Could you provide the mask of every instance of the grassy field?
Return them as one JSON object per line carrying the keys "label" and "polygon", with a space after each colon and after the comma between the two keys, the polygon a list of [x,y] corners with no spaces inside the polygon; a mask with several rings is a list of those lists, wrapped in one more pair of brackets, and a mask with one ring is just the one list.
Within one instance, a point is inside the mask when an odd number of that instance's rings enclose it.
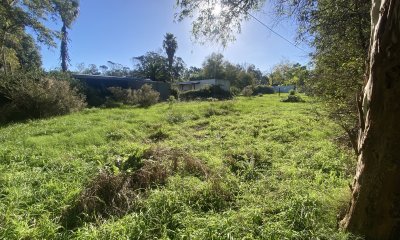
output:
{"label": "grassy field", "polygon": [[230,101],[175,103],[161,103],[146,109],[125,107],[116,109],[88,109],[80,113],[54,118],[0,127],[0,239],[349,239],[348,235],[337,230],[337,214],[345,208],[349,197],[349,186],[355,162],[348,151],[339,147],[333,140],[341,135],[341,130],[326,118],[319,104],[308,98],[306,103],[282,103],[276,94],[261,97],[239,98]]}

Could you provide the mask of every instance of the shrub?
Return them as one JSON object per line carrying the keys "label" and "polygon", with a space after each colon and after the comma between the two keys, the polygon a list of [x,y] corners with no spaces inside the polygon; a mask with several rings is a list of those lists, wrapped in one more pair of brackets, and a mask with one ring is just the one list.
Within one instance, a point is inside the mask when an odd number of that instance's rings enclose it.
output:
{"label": "shrub", "polygon": [[73,88],[68,80],[56,80],[42,74],[32,73],[25,73],[23,74],[17,74],[10,76],[0,76],[0,109],[2,113],[0,120],[4,122],[29,119],[44,118],[53,116],[66,114],[78,111],[86,107],[85,99],[83,95],[80,94],[76,88]]}
{"label": "shrub", "polygon": [[157,103],[159,100],[160,93],[154,90],[153,90],[151,86],[147,84],[144,84],[139,90],[135,91],[134,90],[135,101],[139,106],[144,107],[148,107]]}
{"label": "shrub", "polygon": [[257,151],[249,151],[251,150],[245,151],[234,150],[228,152],[224,161],[225,163],[233,173],[244,178],[244,180],[253,180],[259,178],[262,174],[264,172],[271,167],[272,164],[264,155]]}
{"label": "shrub", "polygon": [[147,84],[144,84],[139,90],[125,89],[124,89],[120,87],[112,87],[108,88],[112,95],[112,99],[119,102],[130,105],[138,105],[142,107],[148,107],[157,103],[159,99],[160,93],[154,90],[153,90],[151,86]]}
{"label": "shrub", "polygon": [[175,124],[184,122],[186,120],[184,115],[180,112],[177,112],[172,109],[167,113],[166,118],[167,122],[171,124]]}
{"label": "shrub", "polygon": [[249,97],[253,95],[253,88],[250,84],[248,87],[247,85],[244,89],[243,87],[242,94],[244,96]]}
{"label": "shrub", "polygon": [[253,95],[268,94],[273,94],[275,92],[273,88],[269,86],[263,85],[258,85],[253,88]]}
{"label": "shrub", "polygon": [[239,88],[233,86],[233,87],[230,88],[230,91],[233,96],[235,96],[239,95],[241,91],[240,90]]}
{"label": "shrub", "polygon": [[172,95],[175,99],[179,99],[180,95],[180,94],[179,90],[175,87],[171,87],[170,91],[171,97]]}
{"label": "shrub", "polygon": [[219,86],[217,86],[213,85],[213,86],[208,87],[197,90],[189,91],[184,92],[180,94],[180,98],[183,100],[188,100],[205,99],[209,98],[224,99],[228,99],[232,98],[232,94],[231,93],[224,90]]}
{"label": "shrub", "polygon": [[289,95],[293,95],[291,96],[296,95],[296,91],[292,89],[292,90],[289,91]]}
{"label": "shrub", "polygon": [[124,89],[120,87],[110,87],[107,89],[111,92],[113,100],[124,103],[125,104],[134,104],[135,100],[134,91],[131,89]]}
{"label": "shrub", "polygon": [[300,96],[296,95],[290,95],[285,99],[280,100],[283,102],[305,102]]}

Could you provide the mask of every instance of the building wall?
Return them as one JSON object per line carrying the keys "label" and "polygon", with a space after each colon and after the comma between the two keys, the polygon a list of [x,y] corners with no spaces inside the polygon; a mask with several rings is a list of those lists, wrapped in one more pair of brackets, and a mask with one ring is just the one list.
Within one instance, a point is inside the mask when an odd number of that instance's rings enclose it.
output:
{"label": "building wall", "polygon": [[222,89],[226,91],[230,91],[230,83],[228,80],[212,79],[207,79],[203,80],[197,80],[194,82],[199,82],[199,84],[196,83],[193,87],[193,85],[180,85],[179,88],[181,91],[196,90],[202,89],[208,87],[208,86],[219,85]]}
{"label": "building wall", "polygon": [[230,90],[230,81],[228,80],[217,79],[216,82],[217,86],[218,85],[224,90],[229,92]]}
{"label": "building wall", "polygon": [[293,85],[289,85],[285,86],[272,86],[273,90],[274,88],[275,93],[289,93],[290,91],[295,89],[295,86]]}
{"label": "building wall", "polygon": [[148,80],[123,77],[96,76],[94,75],[81,75],[73,75],[73,77],[81,82],[88,87],[87,98],[89,105],[96,106],[100,105],[104,102],[106,97],[110,95],[110,93],[107,88],[112,87],[120,87],[125,89],[129,88],[137,90],[141,88],[144,84],[148,84],[152,86],[152,88],[160,93],[160,100],[166,100],[170,96],[171,92],[170,84],[168,83]]}

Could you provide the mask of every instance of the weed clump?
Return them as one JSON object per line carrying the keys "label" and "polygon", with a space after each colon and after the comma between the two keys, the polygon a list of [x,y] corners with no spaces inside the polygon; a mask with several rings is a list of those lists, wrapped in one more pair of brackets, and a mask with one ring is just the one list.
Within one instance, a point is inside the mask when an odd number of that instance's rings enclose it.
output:
{"label": "weed clump", "polygon": [[159,128],[154,131],[154,132],[149,135],[149,139],[151,139],[153,141],[158,142],[166,139],[170,136],[169,135],[166,131],[161,128]]}
{"label": "weed clump", "polygon": [[65,210],[61,218],[61,222],[66,229],[74,229],[85,222],[94,222],[114,216],[121,216],[127,213],[135,203],[135,200],[139,198],[147,189],[158,187],[166,184],[168,177],[172,176],[178,173],[182,175],[189,175],[205,179],[210,175],[210,171],[208,167],[198,159],[181,150],[158,146],[145,150],[140,156],[136,154],[117,166],[121,170],[116,174],[109,171],[102,171],[90,182],[80,194],[72,206]]}
{"label": "weed clump", "polygon": [[149,165],[154,164],[163,165],[163,168],[167,170],[168,175],[173,175],[177,173],[190,175],[202,178],[206,178],[210,175],[210,171],[208,167],[200,160],[194,157],[180,149],[168,148],[160,146],[155,146],[143,152],[143,158]]}
{"label": "weed clump", "polygon": [[236,111],[232,102],[225,102],[221,104],[215,104],[211,103],[205,110],[204,116],[207,117],[207,118],[216,115],[214,116],[226,115],[232,113]]}
{"label": "weed clump", "polygon": [[256,151],[232,151],[227,154],[226,160],[225,158],[225,163],[234,174],[241,176],[246,180],[251,180],[258,179],[262,173],[268,169],[272,165],[263,155]]}
{"label": "weed clump", "polygon": [[306,102],[299,96],[295,94],[297,93],[293,90],[292,89],[289,93],[288,97],[285,99],[280,100],[283,102]]}
{"label": "weed clump", "polygon": [[85,222],[93,222],[99,219],[106,218],[113,215],[118,217],[129,209],[133,198],[134,193],[130,185],[129,176],[124,174],[115,175],[107,171],[103,171],[98,174],[86,187],[80,194],[78,198],[70,208],[66,209],[62,216],[61,221],[63,225],[66,229],[73,229]]}

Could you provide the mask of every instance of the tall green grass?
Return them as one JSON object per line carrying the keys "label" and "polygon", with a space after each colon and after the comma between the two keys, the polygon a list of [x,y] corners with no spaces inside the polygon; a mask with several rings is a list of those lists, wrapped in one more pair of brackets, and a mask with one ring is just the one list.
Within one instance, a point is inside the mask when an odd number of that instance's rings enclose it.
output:
{"label": "tall green grass", "polygon": [[[124,107],[113,109],[90,109],[66,116],[11,125],[0,128],[0,239],[348,239],[352,237],[337,230],[337,216],[346,206],[349,195],[348,184],[353,173],[354,159],[350,153],[336,144],[334,140],[340,133],[340,129],[326,118],[319,104],[304,96],[306,103],[282,103],[276,94],[261,97],[239,98],[234,100],[214,102],[179,102],[158,104],[147,109]],[[124,173],[119,164],[154,147],[165,149],[176,149],[185,153],[188,157],[200,160],[212,172],[206,177],[201,177],[189,172],[179,171],[169,176],[166,183],[139,190],[130,208],[122,214],[85,220],[75,228],[69,229],[61,222],[65,212],[75,203],[81,194],[99,173],[106,171],[116,175]]]}

